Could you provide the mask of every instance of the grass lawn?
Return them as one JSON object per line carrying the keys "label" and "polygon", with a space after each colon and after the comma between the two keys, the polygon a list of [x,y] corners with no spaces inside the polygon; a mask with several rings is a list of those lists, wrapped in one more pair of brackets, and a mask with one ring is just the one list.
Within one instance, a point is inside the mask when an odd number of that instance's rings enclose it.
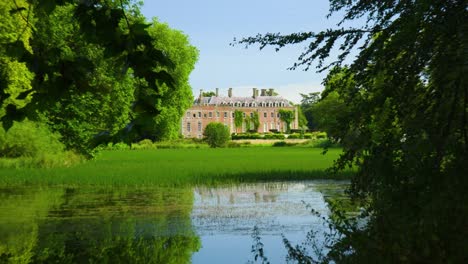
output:
{"label": "grass lawn", "polygon": [[322,155],[322,149],[318,148],[288,147],[279,148],[269,147],[251,147],[247,148],[199,149],[169,149],[106,151],[101,153],[96,159],[69,168],[37,169],[0,169],[0,186],[14,185],[116,185],[147,186],[155,185],[162,186],[176,186],[198,184],[216,184],[220,183],[283,180],[321,179],[328,178],[342,179],[347,177],[349,173],[333,176],[323,170],[327,169],[341,152],[341,149],[330,149],[326,155]]}

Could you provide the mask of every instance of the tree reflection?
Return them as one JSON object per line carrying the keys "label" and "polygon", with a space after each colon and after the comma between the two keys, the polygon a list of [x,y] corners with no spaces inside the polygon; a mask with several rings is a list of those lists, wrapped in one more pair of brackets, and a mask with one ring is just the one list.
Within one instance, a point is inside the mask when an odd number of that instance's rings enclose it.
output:
{"label": "tree reflection", "polygon": [[[17,205],[13,207],[2,208],[0,228],[0,262],[23,263],[189,263],[193,253],[200,249],[200,240],[193,229],[190,217],[193,201],[193,193],[190,189],[79,189],[68,188],[59,190],[48,189],[5,198],[10,202]],[[16,209],[19,221],[5,216]]]}

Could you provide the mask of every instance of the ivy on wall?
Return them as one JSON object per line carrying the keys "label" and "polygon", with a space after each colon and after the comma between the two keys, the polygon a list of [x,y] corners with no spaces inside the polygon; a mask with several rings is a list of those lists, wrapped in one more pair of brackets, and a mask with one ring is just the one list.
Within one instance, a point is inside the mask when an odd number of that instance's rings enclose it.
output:
{"label": "ivy on wall", "polygon": [[286,123],[286,132],[289,133],[290,131],[290,125],[291,123],[294,119],[294,111],[290,110],[280,109],[279,112],[280,116],[280,120],[281,120]]}
{"label": "ivy on wall", "polygon": [[238,110],[235,110],[234,113],[234,124],[236,129],[236,133],[239,127],[242,127],[243,121],[244,121],[243,112]]}

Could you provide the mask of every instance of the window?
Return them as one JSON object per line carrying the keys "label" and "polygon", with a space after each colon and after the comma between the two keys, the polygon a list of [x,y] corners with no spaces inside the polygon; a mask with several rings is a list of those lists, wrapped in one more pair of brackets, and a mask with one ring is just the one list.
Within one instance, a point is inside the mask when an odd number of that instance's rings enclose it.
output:
{"label": "window", "polygon": [[216,112],[216,117],[220,118],[218,117],[220,117],[220,113],[218,112]]}
{"label": "window", "polygon": [[198,116],[200,119],[201,116],[201,112],[198,112]]}
{"label": "window", "polygon": [[189,122],[187,122],[187,132],[191,132],[191,123]]}
{"label": "window", "polygon": [[264,112],[264,118],[267,118],[267,114],[268,113]]}
{"label": "window", "polygon": [[224,118],[227,118],[228,116],[228,112],[224,112]]}
{"label": "window", "polygon": [[232,116],[234,119],[235,115],[234,112],[232,112]]}
{"label": "window", "polygon": [[243,117],[245,118],[246,117],[246,113],[243,113]]}
{"label": "window", "polygon": [[201,132],[202,130],[202,123],[200,122],[198,122],[198,132]]}
{"label": "window", "polygon": [[186,116],[189,117],[191,116],[191,113],[189,112],[187,112]]}
{"label": "window", "polygon": [[277,115],[278,119],[280,116],[280,114],[278,112]]}
{"label": "window", "polygon": [[195,112],[193,115],[194,119],[196,116]]}
{"label": "window", "polygon": [[271,116],[273,119],[274,116],[274,112],[271,112]]}
{"label": "window", "polygon": [[250,117],[253,118],[254,113],[250,113]]}
{"label": "window", "polygon": [[209,112],[209,118],[212,118],[212,112]]}
{"label": "window", "polygon": [[267,131],[267,127],[268,129],[267,125],[268,127],[267,123],[264,123],[263,132],[266,133]]}
{"label": "window", "polygon": [[205,112],[203,116],[204,116],[205,119],[207,116],[207,114]]}

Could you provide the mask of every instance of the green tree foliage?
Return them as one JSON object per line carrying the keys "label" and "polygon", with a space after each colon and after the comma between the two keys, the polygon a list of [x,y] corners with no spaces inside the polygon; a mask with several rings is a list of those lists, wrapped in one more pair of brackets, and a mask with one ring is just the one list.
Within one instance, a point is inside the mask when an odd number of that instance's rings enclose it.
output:
{"label": "green tree foliage", "polygon": [[294,111],[291,110],[279,109],[280,118],[282,121],[286,123],[286,128],[288,134],[290,131],[290,123],[294,121],[295,117]]}
{"label": "green tree foliage", "polygon": [[[466,261],[466,245],[468,214],[467,200],[468,176],[468,69],[466,62],[468,49],[468,13],[465,0],[444,1],[417,0],[413,1],[349,1],[331,0],[330,12],[344,14],[340,27],[351,21],[354,27],[331,29],[316,33],[310,32],[295,33],[287,35],[269,34],[243,39],[239,43],[283,46],[310,40],[306,50],[292,68],[302,67],[309,68],[314,60],[318,60],[318,66],[324,69],[340,64],[359,42],[360,52],[350,65],[345,78],[338,78],[335,90],[349,108],[350,113],[343,129],[335,137],[341,139],[345,152],[336,164],[336,170],[355,165],[357,172],[352,181],[351,193],[355,196],[369,197],[371,201],[365,211],[367,226],[361,227],[354,225],[338,229],[344,234],[332,247],[327,259],[337,262],[434,263],[462,263]],[[341,51],[337,61],[323,68],[323,64],[336,44]],[[359,19],[366,19],[363,27],[357,27]]]}
{"label": "green tree foliage", "polygon": [[[32,86],[31,82],[35,75],[28,69],[28,65],[16,56],[12,56],[19,52],[14,46],[17,43],[21,43],[24,50],[31,52],[30,39],[32,35],[32,28],[27,25],[34,22],[32,7],[26,1],[22,0],[17,1],[2,1],[0,4],[0,118],[4,117],[8,114],[13,116],[16,109],[21,109],[31,100],[31,96],[26,93],[32,90]],[[6,125],[10,126],[13,124],[13,120],[8,120]],[[23,116],[17,115],[17,119],[21,120]],[[14,12],[10,11],[17,10]]]}
{"label": "green tree foliage", "polygon": [[165,52],[174,65],[174,67],[168,70],[174,81],[174,87],[162,84],[158,93],[161,98],[157,103],[158,115],[154,117],[154,130],[151,132],[156,140],[167,140],[176,139],[180,132],[180,120],[185,112],[191,105],[193,101],[192,89],[189,83],[189,75],[193,70],[198,59],[199,52],[196,47],[192,46],[189,41],[188,36],[179,30],[171,29],[166,23],[161,23],[154,17],[151,27],[148,30],[153,40],[154,47]]}
{"label": "green tree foliage", "polygon": [[188,43],[188,39],[184,34],[156,21],[151,26],[139,12],[139,6],[132,1],[72,1],[24,1],[5,1],[0,4],[0,87],[0,121],[7,131],[15,120],[23,120],[26,116],[31,120],[47,123],[54,131],[60,133],[62,142],[70,149],[89,155],[98,143],[108,141],[136,141],[142,138],[163,139],[175,138],[178,134],[181,116],[192,100],[188,77],[198,57],[198,51]]}
{"label": "green tree foliage", "polygon": [[202,95],[204,97],[211,97],[216,95],[216,93],[212,91],[208,91],[210,92],[203,92]]}
{"label": "green tree foliage", "polygon": [[302,109],[302,106],[298,106],[297,108],[298,114],[298,122],[299,128],[303,129],[303,130],[308,128],[308,122],[309,122],[304,113]]}
{"label": "green tree foliage", "polygon": [[[48,123],[53,130],[59,132],[62,136],[62,140],[68,148],[75,149],[82,153],[89,153],[93,147],[90,142],[98,133],[107,133],[112,136],[130,122],[131,105],[134,100],[133,96],[135,81],[132,76],[132,70],[122,73],[120,63],[116,63],[116,58],[106,58],[104,49],[98,45],[86,41],[79,30],[80,26],[74,16],[74,5],[57,6],[48,16],[38,21],[35,25],[35,37],[32,42],[33,48],[41,51],[39,60],[47,61],[69,63],[66,67],[62,65],[57,65],[58,68],[62,67],[62,78],[72,78],[67,83],[62,85],[59,98],[50,96],[51,91],[58,88],[56,83],[41,82],[37,84],[38,89],[44,90],[33,95],[34,101],[29,105],[30,113],[36,119]],[[76,65],[72,61],[86,59],[90,64]]]}
{"label": "green tree foliage", "polygon": [[348,120],[349,110],[343,100],[336,91],[330,93],[319,102],[315,104],[311,107],[310,111],[314,118],[317,128],[321,131],[326,131],[329,138],[336,139],[340,139],[342,129],[346,128]]}
{"label": "green tree foliage", "polygon": [[[338,91],[352,89],[355,84],[351,75],[349,75],[349,70],[346,68],[335,67],[328,75],[324,81],[325,88],[321,95],[323,97],[319,100],[315,100],[308,108],[308,112],[312,117],[314,121],[316,129],[327,132],[328,136],[332,139],[341,141],[342,130],[348,130],[348,123],[352,113],[349,106],[345,102],[342,95],[340,95]],[[355,133],[349,133],[347,140],[354,140],[354,138],[349,138]]]}
{"label": "green tree foliage", "polygon": [[230,138],[230,133],[228,127],[227,128],[224,124],[217,122],[212,122],[207,125],[205,129],[204,134],[205,139],[209,145],[210,147],[214,148],[219,147],[223,147],[226,145]]}
{"label": "green tree foliage", "polygon": [[301,123],[305,123],[304,122],[300,120],[303,118],[307,119],[305,125],[309,127],[308,128],[312,129],[316,129],[316,123],[314,119],[314,115],[312,113],[312,109],[313,105],[317,103],[319,101],[320,97],[320,93],[318,92],[311,92],[313,93],[305,94],[300,94],[302,98],[301,100],[301,104],[299,108],[300,109],[301,109],[299,113],[299,122],[301,127],[302,127]]}

